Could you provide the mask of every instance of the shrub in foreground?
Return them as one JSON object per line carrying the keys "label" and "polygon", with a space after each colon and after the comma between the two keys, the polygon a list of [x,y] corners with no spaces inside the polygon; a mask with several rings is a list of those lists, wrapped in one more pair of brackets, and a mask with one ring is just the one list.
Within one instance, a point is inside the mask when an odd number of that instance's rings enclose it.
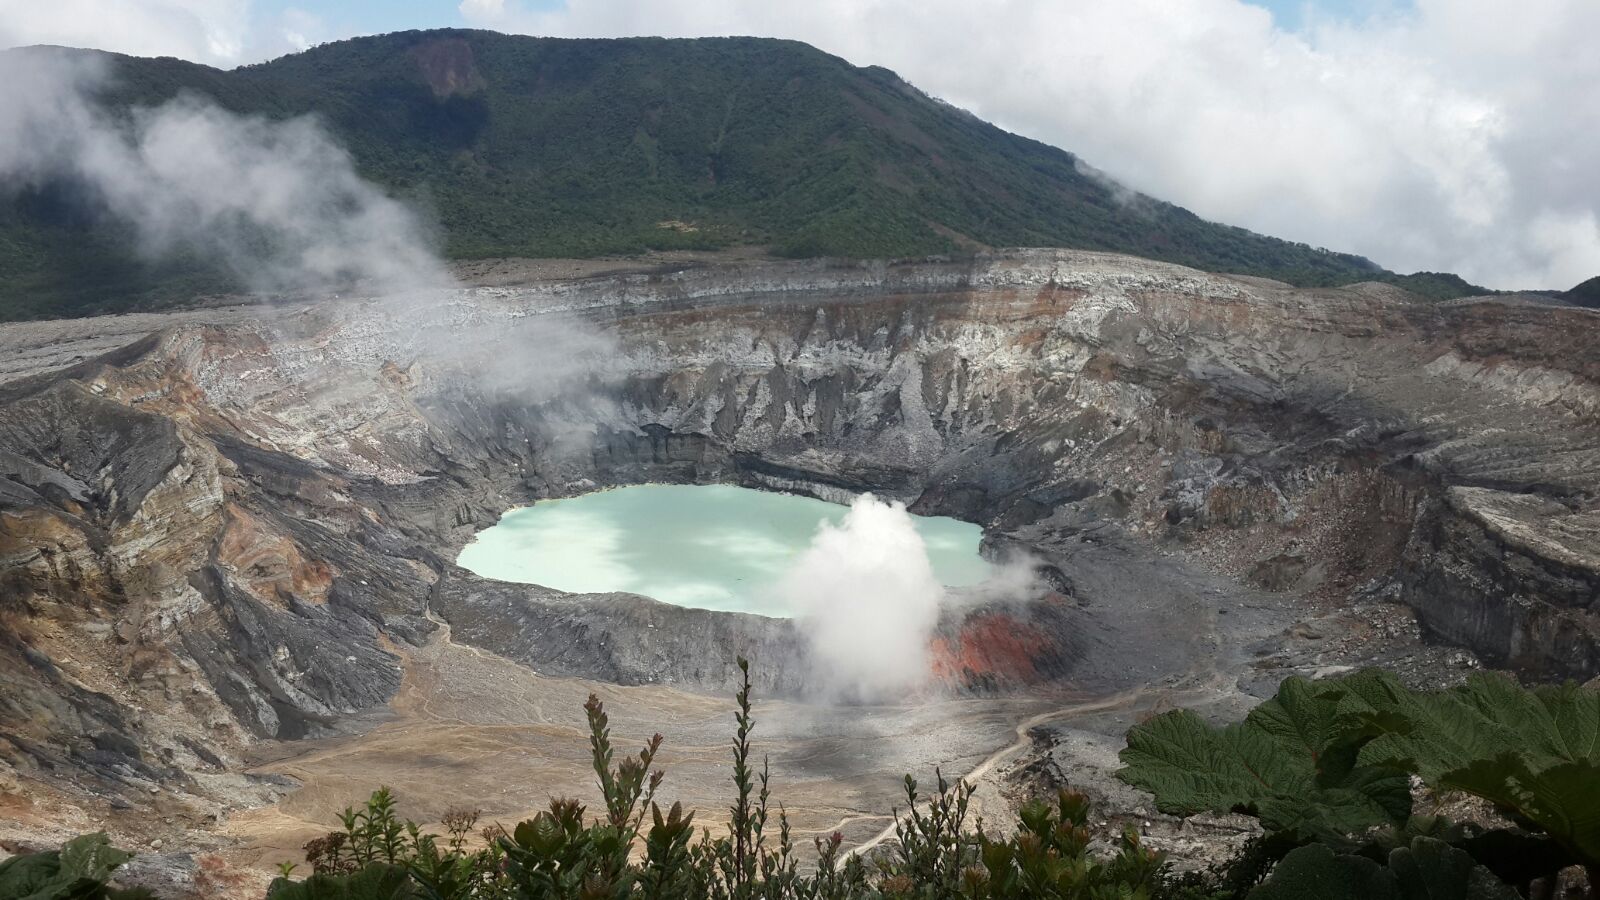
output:
{"label": "shrub in foreground", "polygon": [[1014,837],[992,839],[978,822],[969,822],[970,785],[937,777],[933,794],[924,798],[915,779],[905,778],[906,815],[897,818],[895,846],[870,861],[843,851],[839,832],[814,838],[815,860],[802,871],[785,811],[771,803],[769,768],[752,764],[750,738],[753,728],[747,662],[739,660],[745,683],[737,696],[736,731],[732,747],[734,795],[723,836],[695,830],[695,813],[656,800],[664,776],[652,767],[662,739],[658,734],[635,754],[617,754],[602,704],[592,696],[586,706],[592,759],[604,806],[591,812],[574,800],[554,799],[547,810],[507,831],[491,825],[482,832],[486,847],[466,849],[477,814],[457,812],[446,817],[446,836],[430,836],[395,814],[393,797],[386,789],[375,793],[364,808],[345,811],[341,829],[306,845],[313,876],[297,882],[287,873],[270,887],[269,900],[323,900],[327,898],[460,900],[490,898],[599,900],[705,898],[716,900],[839,900],[846,898],[1064,898],[1140,900],[1160,896],[1166,873],[1161,855],[1142,846],[1135,832],[1121,834],[1107,853],[1092,852],[1088,799],[1071,791],[1023,806]]}
{"label": "shrub in foreground", "polygon": [[[892,846],[866,854],[842,852],[842,834],[813,837],[814,857],[802,868],[785,811],[771,801],[769,769],[752,763],[749,667],[740,659],[745,681],[736,699],[732,801],[722,836],[696,827],[696,813],[657,799],[664,777],[654,766],[660,734],[632,754],[616,751],[603,705],[593,696],[586,706],[591,754],[603,804],[595,810],[564,798],[509,830],[480,823],[477,812],[451,810],[437,836],[400,817],[386,788],[341,816],[340,829],[305,845],[311,876],[297,881],[290,865],[269,888],[268,900],[681,900],[842,900],[846,898],[1134,900],[1503,900],[1552,898],[1563,873],[1581,866],[1588,874],[1590,898],[1600,897],[1600,694],[1574,685],[1527,689],[1502,676],[1479,675],[1446,692],[1412,691],[1378,670],[1317,682],[1292,677],[1241,722],[1215,727],[1186,709],[1163,714],[1130,729],[1119,778],[1150,792],[1166,813],[1237,812],[1256,817],[1263,831],[1239,853],[1203,872],[1176,875],[1132,832],[1097,841],[1086,797],[1070,791],[1023,806],[1011,837],[993,837],[970,814],[971,786],[938,776],[928,797],[909,775]],[[54,851],[0,862],[0,900],[125,900],[147,894],[109,890],[105,882],[128,856],[92,834]],[[1499,826],[1454,822],[1413,809],[1413,787],[1421,782],[1440,795],[1469,794],[1489,802],[1504,818]]]}

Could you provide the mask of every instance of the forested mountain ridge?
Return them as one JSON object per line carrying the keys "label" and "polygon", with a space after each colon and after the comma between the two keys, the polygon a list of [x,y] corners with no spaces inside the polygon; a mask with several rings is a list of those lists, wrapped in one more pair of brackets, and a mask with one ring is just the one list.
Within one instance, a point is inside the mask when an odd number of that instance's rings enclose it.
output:
{"label": "forested mountain ridge", "polygon": [[[760,245],[782,256],[894,257],[954,254],[1001,246],[1055,246],[1123,252],[1219,272],[1261,275],[1307,286],[1387,279],[1436,298],[1483,292],[1453,276],[1397,276],[1366,260],[1203,220],[1184,209],[1128,191],[1097,174],[1068,152],[1009,133],[918,91],[885,68],[855,66],[799,42],[751,38],[569,40],[444,29],[356,38],[230,71],[179,61],[34,47],[9,53],[90,53],[107,61],[108,80],[95,98],[115,116],[189,94],[237,113],[276,119],[314,115],[350,153],[360,172],[437,223],[440,248],[450,258],[596,256],[648,250]],[[133,234],[69,184],[48,183],[0,193],[0,319],[162,306],[199,292],[237,289],[234,279],[200,251],[152,260],[138,254]]]}

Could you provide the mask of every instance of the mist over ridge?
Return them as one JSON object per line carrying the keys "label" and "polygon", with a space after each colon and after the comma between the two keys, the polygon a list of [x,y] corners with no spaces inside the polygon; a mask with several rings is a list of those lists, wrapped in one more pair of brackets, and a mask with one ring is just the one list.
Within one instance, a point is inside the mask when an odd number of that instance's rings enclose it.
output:
{"label": "mist over ridge", "polygon": [[41,48],[0,54],[0,127],[10,136],[0,151],[0,183],[14,193],[60,188],[110,224],[130,231],[134,252],[155,263],[173,257],[201,257],[217,265],[248,290],[266,293],[359,290],[373,296],[443,288],[452,284],[415,213],[358,175],[348,155],[312,116],[278,120],[229,112],[198,94],[185,92],[161,104],[116,111],[103,106],[99,97],[116,88],[119,75],[111,61],[92,54],[70,54]]}
{"label": "mist over ridge", "polygon": [[[237,115],[283,120],[309,115],[379,193],[353,201],[377,211],[394,200],[418,212],[448,258],[583,256],[752,245],[782,256],[916,257],[1010,246],[1060,246],[1130,253],[1216,271],[1263,275],[1309,286],[1392,279],[1434,296],[1458,296],[1479,290],[1453,277],[1399,278],[1369,261],[1206,222],[1178,207],[1134,195],[1066,152],[1003,131],[923,94],[884,68],[860,68],[797,42],[749,39],[574,41],[444,29],[354,39],[226,72],[190,63],[38,48],[7,53],[98,60],[106,75],[92,96],[98,115],[121,122],[182,96],[201,98]],[[36,180],[7,190],[0,225],[19,277],[1,286],[0,316],[12,318],[159,306],[186,298],[199,285],[216,294],[257,285],[203,249],[152,261],[105,210],[74,192],[70,179]]]}

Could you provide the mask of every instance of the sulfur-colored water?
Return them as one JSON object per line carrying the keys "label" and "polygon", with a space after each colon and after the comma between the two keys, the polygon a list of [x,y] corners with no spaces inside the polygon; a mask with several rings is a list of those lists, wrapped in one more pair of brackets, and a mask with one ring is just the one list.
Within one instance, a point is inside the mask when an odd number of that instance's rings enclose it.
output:
{"label": "sulfur-colored water", "polygon": [[[544,502],[508,512],[496,525],[480,533],[461,553],[457,563],[485,578],[542,585],[570,592],[628,591],[681,606],[789,617],[792,611],[774,588],[816,534],[820,522],[841,523],[850,507],[803,497],[721,485],[639,485]],[[914,516],[913,523],[923,541],[935,576],[948,587],[978,584],[990,576],[991,566],[978,555],[981,528],[951,518]]]}

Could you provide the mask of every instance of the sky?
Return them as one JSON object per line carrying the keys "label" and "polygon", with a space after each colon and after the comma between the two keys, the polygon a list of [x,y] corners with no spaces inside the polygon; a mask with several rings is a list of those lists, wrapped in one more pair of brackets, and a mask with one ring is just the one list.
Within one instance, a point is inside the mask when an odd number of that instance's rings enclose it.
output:
{"label": "sky", "polygon": [[447,25],[562,36],[753,34],[802,40],[861,65],[886,65],[920,88],[1010,130],[1066,149],[1136,190],[1185,206],[1201,216],[1293,240],[1365,255],[1396,271],[1452,271],[1494,288],[1567,288],[1600,272],[1600,70],[1590,39],[1600,31],[1598,0],[1009,0],[538,0],[359,0],[316,4],[286,0],[0,0],[0,45],[51,43],[184,58],[226,68],[358,34]]}

